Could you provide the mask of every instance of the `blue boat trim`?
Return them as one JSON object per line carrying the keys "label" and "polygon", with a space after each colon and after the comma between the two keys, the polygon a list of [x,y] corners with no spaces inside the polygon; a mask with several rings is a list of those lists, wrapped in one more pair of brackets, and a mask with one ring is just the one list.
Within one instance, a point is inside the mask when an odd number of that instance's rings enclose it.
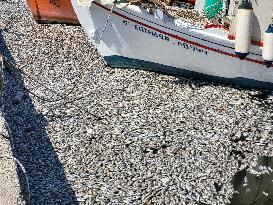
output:
{"label": "blue boat trim", "polygon": [[273,33],[273,24],[270,24],[267,30],[266,29],[266,33]]}
{"label": "blue boat trim", "polygon": [[145,70],[159,72],[159,73],[168,74],[176,76],[180,76],[193,78],[213,82],[225,83],[233,85],[240,85],[240,86],[249,88],[273,90],[273,83],[268,82],[264,82],[241,77],[232,78],[228,78],[215,76],[199,73],[194,71],[190,71],[185,69],[174,67],[152,62],[141,60],[125,57],[114,55],[112,56],[105,56],[104,58],[107,63],[112,67],[119,68],[128,68]]}
{"label": "blue boat trim", "polygon": [[[126,19],[137,24],[153,30],[172,38],[183,41],[183,42],[188,43],[192,45],[206,49],[220,54],[235,58],[240,58],[238,56],[234,54],[229,52],[223,51],[222,50],[207,46],[208,45],[203,45],[198,42],[195,42],[182,37],[175,34],[170,33],[166,31],[163,31],[157,28],[150,25],[144,23],[135,19],[129,17],[123,14],[113,11],[113,15],[114,14],[124,19]],[[263,61],[258,60],[250,58],[245,58],[243,60],[258,64],[265,65],[265,62]],[[102,5],[94,1],[93,4],[104,9],[108,11],[110,11],[109,8]]]}
{"label": "blue boat trim", "polygon": [[249,53],[247,53],[235,52],[236,55],[239,56],[240,59],[245,59],[246,57]]}

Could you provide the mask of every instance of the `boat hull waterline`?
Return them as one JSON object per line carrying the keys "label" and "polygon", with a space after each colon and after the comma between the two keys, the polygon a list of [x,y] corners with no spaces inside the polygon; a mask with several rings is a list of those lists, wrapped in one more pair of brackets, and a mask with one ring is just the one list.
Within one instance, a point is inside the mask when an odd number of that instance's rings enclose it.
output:
{"label": "boat hull waterline", "polygon": [[[175,25],[170,17],[165,17],[163,20],[155,19],[153,15],[142,9],[136,6],[131,6],[123,8],[114,7],[109,23],[98,46],[98,51],[112,67],[118,67],[139,68],[158,71],[177,75],[181,75],[238,84],[251,87],[260,88],[273,89],[273,68],[266,68],[264,61],[262,59],[262,50],[260,47],[253,45],[250,53],[246,59],[240,60],[234,53],[234,41],[228,39],[228,33],[218,28],[199,29],[194,27],[190,28],[183,28]],[[81,7],[77,5],[77,0],[71,0],[76,14],[81,24],[92,43],[96,44],[101,34],[110,11],[110,7],[102,5],[98,2],[92,2],[91,7]]]}

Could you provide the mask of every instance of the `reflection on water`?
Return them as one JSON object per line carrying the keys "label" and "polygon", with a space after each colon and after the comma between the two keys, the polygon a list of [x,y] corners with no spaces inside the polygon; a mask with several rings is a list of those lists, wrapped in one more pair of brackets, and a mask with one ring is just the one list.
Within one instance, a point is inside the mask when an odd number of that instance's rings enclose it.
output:
{"label": "reflection on water", "polygon": [[[273,169],[273,157],[259,157],[257,165],[254,169],[257,173],[253,174],[248,172],[247,169],[242,170],[235,175],[232,182],[233,186],[234,186],[235,192],[231,201],[231,205],[273,205],[273,173],[271,169]],[[262,173],[264,174],[257,174]]]}

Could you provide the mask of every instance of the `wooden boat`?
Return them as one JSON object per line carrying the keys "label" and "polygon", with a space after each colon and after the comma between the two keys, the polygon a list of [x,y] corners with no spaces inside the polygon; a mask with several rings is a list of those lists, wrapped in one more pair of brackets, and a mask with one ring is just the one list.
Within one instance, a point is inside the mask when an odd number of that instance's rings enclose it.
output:
{"label": "wooden boat", "polygon": [[[217,16],[209,23],[203,24],[200,27],[200,22],[191,22],[168,15],[166,10],[161,13],[162,18],[158,17],[157,10],[147,10],[143,5],[133,4],[121,5],[105,5],[105,1],[94,0],[90,5],[79,5],[77,0],[72,0],[72,5],[81,24],[92,43],[97,45],[98,50],[107,62],[113,67],[138,68],[186,76],[231,83],[251,87],[260,88],[273,89],[273,70],[271,64],[273,60],[273,39],[269,32],[270,38],[267,39],[267,48],[262,49],[264,32],[271,23],[273,7],[271,0],[256,0],[255,5],[253,2],[253,8],[248,6],[244,7],[243,3],[252,3],[245,0],[238,5],[235,0],[230,0],[223,15]],[[191,12],[195,14],[204,8],[205,0],[196,0],[194,9]],[[248,21],[246,16],[240,17],[241,13],[247,13],[248,11],[253,13]],[[264,56],[263,51],[268,53],[270,59],[263,59]],[[211,22],[219,22],[219,19],[223,20],[221,24],[213,24]],[[240,27],[235,33],[236,25]],[[233,39],[237,37],[237,42]]]}
{"label": "wooden boat", "polygon": [[27,3],[34,17],[38,23],[63,23],[68,24],[77,25],[80,23],[79,22],[72,6],[70,1],[68,0],[27,0]]}

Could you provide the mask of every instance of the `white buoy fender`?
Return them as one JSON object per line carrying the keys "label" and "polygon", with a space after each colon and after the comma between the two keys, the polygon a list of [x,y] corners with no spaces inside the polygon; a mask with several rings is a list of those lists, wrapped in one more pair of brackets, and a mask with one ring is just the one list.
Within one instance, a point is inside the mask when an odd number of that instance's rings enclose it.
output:
{"label": "white buoy fender", "polygon": [[251,45],[252,25],[253,13],[253,9],[251,5],[248,0],[243,0],[241,4],[240,4],[238,8],[237,19],[236,27],[235,44],[235,52],[237,56],[239,56],[240,59],[244,59],[248,54],[250,50]]}
{"label": "white buoy fender", "polygon": [[273,59],[273,24],[270,24],[267,30],[265,31],[263,43],[263,47],[262,56],[265,62],[267,67],[270,67],[272,65]]}

